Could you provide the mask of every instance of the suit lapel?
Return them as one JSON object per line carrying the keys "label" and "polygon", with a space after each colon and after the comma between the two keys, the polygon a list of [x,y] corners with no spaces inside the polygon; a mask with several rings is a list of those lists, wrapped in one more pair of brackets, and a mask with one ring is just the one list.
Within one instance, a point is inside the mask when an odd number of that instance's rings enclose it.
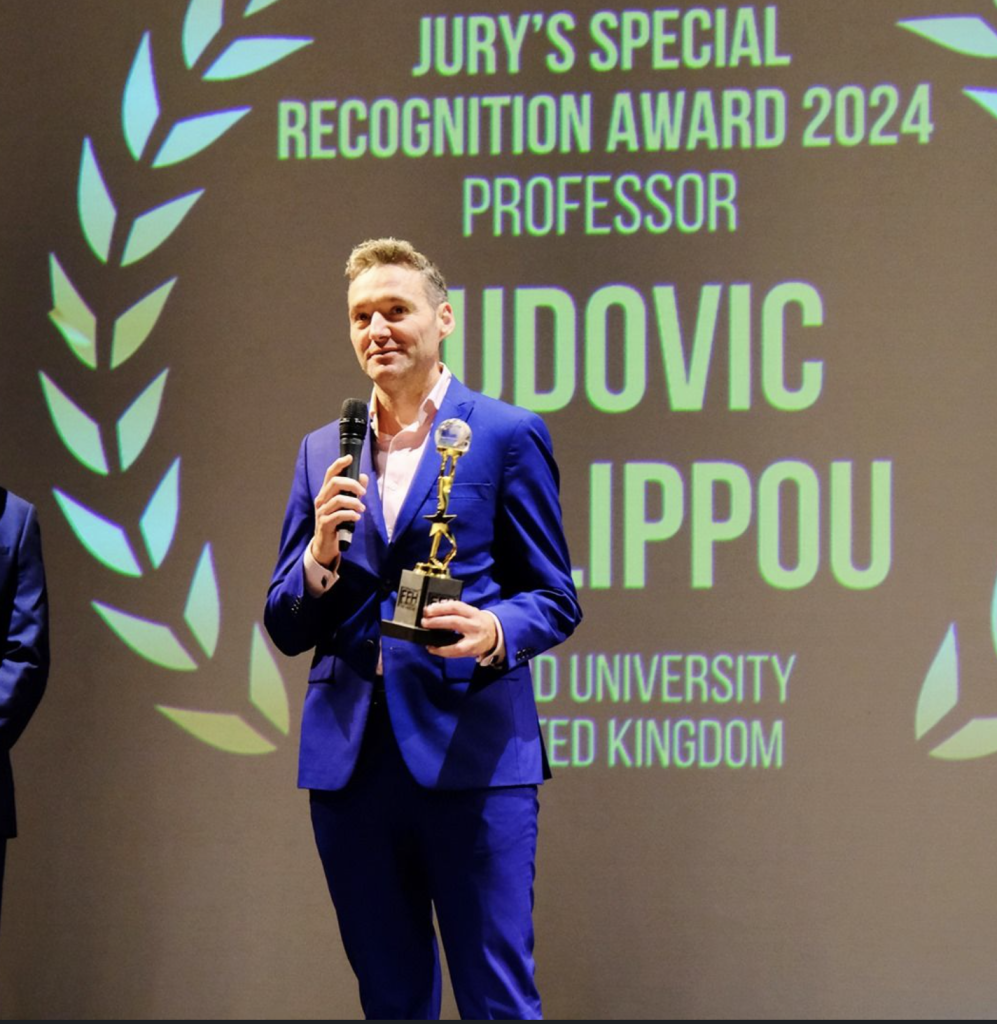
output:
{"label": "suit lapel", "polygon": [[368,514],[375,529],[381,550],[385,548],[388,542],[381,501],[379,493],[377,475],[373,455],[373,446],[377,443],[373,428],[368,428],[368,436],[362,450],[360,471],[368,475],[368,487],[364,500]]}
{"label": "suit lapel", "polygon": [[[401,508],[392,537],[392,544],[412,525],[416,513],[423,505],[430,491],[435,488],[439,475],[441,457],[436,449],[435,434],[438,427],[445,420],[451,418],[467,419],[474,404],[473,393],[456,379],[452,378],[440,407],[434,419],[416,472]],[[428,525],[426,531],[428,537]]]}

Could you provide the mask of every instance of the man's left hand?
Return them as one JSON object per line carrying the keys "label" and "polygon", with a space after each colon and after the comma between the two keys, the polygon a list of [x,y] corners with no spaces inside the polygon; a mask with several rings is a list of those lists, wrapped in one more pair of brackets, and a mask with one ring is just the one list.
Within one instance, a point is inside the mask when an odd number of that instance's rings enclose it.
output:
{"label": "man's left hand", "polygon": [[495,617],[462,601],[444,600],[428,605],[424,610],[422,624],[423,628],[449,630],[461,634],[461,639],[453,644],[442,647],[427,647],[429,653],[447,658],[478,657],[491,653],[499,642]]}

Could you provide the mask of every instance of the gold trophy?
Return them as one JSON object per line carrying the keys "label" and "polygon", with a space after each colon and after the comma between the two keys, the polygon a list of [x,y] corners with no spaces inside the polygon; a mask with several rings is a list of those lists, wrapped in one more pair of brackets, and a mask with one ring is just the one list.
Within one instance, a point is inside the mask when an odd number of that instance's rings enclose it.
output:
{"label": "gold trophy", "polygon": [[[411,570],[402,571],[393,619],[381,621],[382,635],[436,647],[446,646],[458,640],[460,635],[448,630],[427,629],[420,626],[425,606],[441,600],[460,599],[463,582],[450,577],[449,566],[457,551],[457,544],[450,526],[456,516],[447,512],[458,459],[470,448],[471,428],[461,419],[448,419],[438,427],[435,436],[437,450],[442,457],[438,483],[436,512],[425,517],[430,523],[431,548],[427,561],[419,563]],[[449,549],[440,558],[440,547],[445,541]]]}

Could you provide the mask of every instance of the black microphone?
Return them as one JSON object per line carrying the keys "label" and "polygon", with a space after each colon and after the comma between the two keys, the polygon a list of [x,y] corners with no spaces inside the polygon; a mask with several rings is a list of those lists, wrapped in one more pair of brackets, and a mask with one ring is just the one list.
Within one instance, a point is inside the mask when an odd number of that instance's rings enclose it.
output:
{"label": "black microphone", "polygon": [[[340,456],[351,455],[352,461],[342,475],[354,480],[359,480],[361,455],[366,438],[368,426],[368,411],[366,402],[356,399],[347,399],[342,406],[340,422]],[[347,551],[352,541],[355,524],[352,520],[341,524],[337,529],[337,537],[341,551]]]}

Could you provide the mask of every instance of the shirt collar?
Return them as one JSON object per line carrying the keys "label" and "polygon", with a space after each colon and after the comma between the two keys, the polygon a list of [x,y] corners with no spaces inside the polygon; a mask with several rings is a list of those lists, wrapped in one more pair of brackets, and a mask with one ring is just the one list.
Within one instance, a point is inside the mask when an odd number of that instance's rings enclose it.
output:
{"label": "shirt collar", "polygon": [[[406,430],[413,429],[417,430],[425,426],[426,422],[433,419],[441,406],[453,375],[447,366],[441,362],[441,376],[421,404],[418,417],[414,424],[407,424],[402,428]],[[377,425],[378,419],[378,405],[376,397],[376,391],[372,390],[370,402],[370,421],[376,437],[379,437]]]}

